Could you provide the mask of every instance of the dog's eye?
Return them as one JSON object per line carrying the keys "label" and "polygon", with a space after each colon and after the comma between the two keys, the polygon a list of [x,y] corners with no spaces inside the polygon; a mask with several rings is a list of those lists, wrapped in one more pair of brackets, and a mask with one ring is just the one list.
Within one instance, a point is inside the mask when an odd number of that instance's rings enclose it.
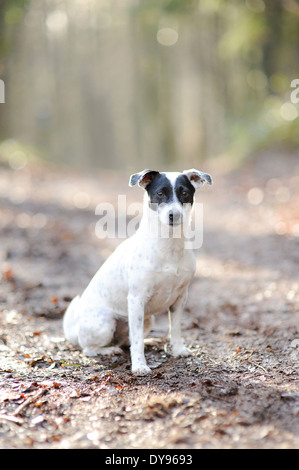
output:
{"label": "dog's eye", "polygon": [[163,197],[164,196],[164,192],[163,191],[159,191],[158,193],[157,191],[157,196],[159,197]]}
{"label": "dog's eye", "polygon": [[184,197],[188,197],[189,195],[190,194],[186,191],[182,191],[182,196]]}

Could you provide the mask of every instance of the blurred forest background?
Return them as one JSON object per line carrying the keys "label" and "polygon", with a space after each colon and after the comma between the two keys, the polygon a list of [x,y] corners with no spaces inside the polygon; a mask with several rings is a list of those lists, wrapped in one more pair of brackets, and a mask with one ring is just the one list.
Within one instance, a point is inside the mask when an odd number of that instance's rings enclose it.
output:
{"label": "blurred forest background", "polygon": [[291,81],[299,78],[299,3],[295,0],[30,0],[0,0],[0,79],[5,83],[5,103],[0,105],[0,158],[8,160],[14,168],[22,167],[33,155],[52,162],[89,168],[138,169],[150,166],[160,168],[199,166],[204,159],[227,156],[237,163],[258,149],[277,147],[299,147],[299,105],[291,101]]}

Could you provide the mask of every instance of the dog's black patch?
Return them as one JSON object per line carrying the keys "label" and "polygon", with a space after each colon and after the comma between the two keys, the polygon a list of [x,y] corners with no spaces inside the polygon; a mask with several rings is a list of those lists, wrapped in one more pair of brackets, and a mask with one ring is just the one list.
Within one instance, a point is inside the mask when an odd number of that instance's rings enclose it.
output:
{"label": "dog's black patch", "polygon": [[188,203],[193,204],[195,189],[191,183],[186,175],[180,175],[175,181],[174,187],[170,180],[169,180],[165,174],[158,173],[153,179],[146,187],[149,197],[149,203],[158,205],[162,203],[166,204],[172,202],[175,194],[178,200],[182,204],[186,204]]}
{"label": "dog's black patch", "polygon": [[186,204],[188,203],[193,204],[195,189],[191,183],[186,175],[181,175],[176,179],[175,184],[175,192],[178,199],[181,203],[182,204]]}
{"label": "dog's black patch", "polygon": [[172,201],[174,196],[174,189],[171,183],[165,174],[158,173],[153,179],[151,183],[146,186],[146,190],[148,193],[149,199],[149,203],[154,204],[168,203]]}

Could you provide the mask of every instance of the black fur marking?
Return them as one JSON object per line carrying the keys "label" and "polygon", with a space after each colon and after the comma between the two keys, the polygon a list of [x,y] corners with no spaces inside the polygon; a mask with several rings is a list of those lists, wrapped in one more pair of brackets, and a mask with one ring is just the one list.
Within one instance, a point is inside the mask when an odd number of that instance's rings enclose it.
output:
{"label": "black fur marking", "polygon": [[178,200],[182,205],[188,203],[193,204],[195,189],[191,183],[186,175],[181,175],[176,179],[174,188],[170,181],[165,174],[159,174],[155,175],[152,181],[146,186],[146,190],[148,193],[149,199],[149,203],[158,205],[162,203],[166,204],[173,201],[174,197],[174,191]]}
{"label": "black fur marking", "polygon": [[146,188],[149,198],[149,203],[155,204],[168,203],[172,201],[174,196],[174,189],[171,183],[165,174],[157,174],[149,185]]}
{"label": "black fur marking", "polygon": [[181,204],[185,204],[188,203],[193,204],[195,189],[193,185],[190,182],[187,176],[185,175],[180,175],[177,179],[175,183],[175,192],[178,199],[181,203]]}

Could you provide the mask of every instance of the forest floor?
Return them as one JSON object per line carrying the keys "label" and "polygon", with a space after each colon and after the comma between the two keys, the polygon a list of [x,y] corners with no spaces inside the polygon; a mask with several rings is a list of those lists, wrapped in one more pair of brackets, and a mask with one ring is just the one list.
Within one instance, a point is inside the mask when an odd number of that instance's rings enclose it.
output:
{"label": "forest floor", "polygon": [[263,154],[249,160],[240,168],[228,171],[220,162],[203,166],[202,170],[211,172],[215,184],[199,190],[197,200],[204,204],[204,229],[203,246],[197,251],[197,273],[192,283],[183,321],[183,335],[192,357],[175,359],[167,351],[167,314],[161,314],[146,341],[145,354],[152,371],[150,376],[136,377],[131,373],[129,351],[120,356],[88,359],[64,340],[62,328],[62,316],[71,298],[82,292],[89,280],[120,240],[101,240],[95,236],[95,207],[101,200],[116,203],[118,194],[127,194],[127,202],[142,201],[142,189],[127,187],[128,174],[102,173],[85,174],[73,169],[59,168],[36,163],[17,170],[2,162],[0,170],[0,448],[5,449],[35,448],[50,449],[100,448],[105,449],[260,449],[299,449],[299,157],[285,152]]}

